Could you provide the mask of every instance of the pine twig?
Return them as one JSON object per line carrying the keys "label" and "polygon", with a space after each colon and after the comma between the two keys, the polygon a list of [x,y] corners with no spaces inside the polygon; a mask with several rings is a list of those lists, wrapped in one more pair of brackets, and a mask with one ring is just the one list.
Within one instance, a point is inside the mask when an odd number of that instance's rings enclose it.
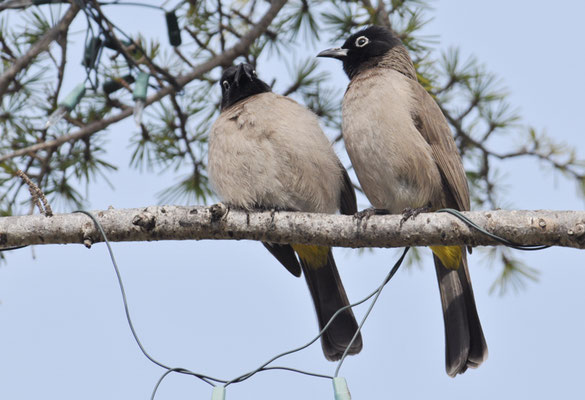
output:
{"label": "pine twig", "polygon": [[39,212],[47,217],[52,217],[53,213],[49,203],[46,197],[42,191],[22,170],[18,169],[15,174],[20,177],[28,186],[32,199],[33,204],[39,209]]}

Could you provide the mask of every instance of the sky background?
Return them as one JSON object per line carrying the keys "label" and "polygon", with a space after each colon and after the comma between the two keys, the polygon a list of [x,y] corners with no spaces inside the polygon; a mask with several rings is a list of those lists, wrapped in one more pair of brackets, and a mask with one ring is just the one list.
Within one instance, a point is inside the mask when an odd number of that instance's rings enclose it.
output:
{"label": "sky background", "polygon": [[[422,268],[402,269],[385,289],[363,330],[364,348],[360,355],[346,359],[340,374],[346,378],[353,398],[448,399],[584,398],[585,318],[585,270],[582,251],[558,248],[521,255],[525,263],[542,271],[539,283],[529,283],[524,291],[501,296],[487,294],[498,273],[477,250],[470,258],[471,272],[479,311],[490,353],[482,367],[452,379],[445,374],[443,324],[435,275],[429,257]],[[304,343],[317,334],[317,326],[306,284],[287,273],[259,243],[240,241],[188,241],[112,244],[124,279],[133,321],[143,344],[154,357],[166,364],[228,379],[250,370],[276,354]],[[82,245],[40,246],[12,252],[0,270],[0,398],[14,400],[39,398],[82,399],[147,399],[163,370],[143,358],[128,329],[114,272],[103,243],[86,250]],[[434,1],[433,20],[423,32],[438,35],[441,49],[457,45],[465,55],[474,55],[501,79],[510,92],[509,103],[519,107],[524,122],[545,130],[550,136],[576,147],[581,158],[585,158],[584,128],[585,54],[583,50],[585,2],[498,1]],[[89,209],[141,207],[157,203],[156,193],[178,175],[170,170],[155,176],[127,168],[132,120],[110,130],[108,158],[121,169],[108,175],[114,190],[102,181],[89,189]],[[512,209],[584,209],[574,184],[539,167],[539,163],[529,159],[506,163],[506,201]],[[228,388],[226,399],[334,399],[330,381],[286,372],[268,371]],[[377,250],[361,254],[358,250],[335,249],[336,260],[350,300],[357,301],[376,288],[398,256],[397,250]],[[162,383],[156,399],[210,399],[212,387],[189,376],[172,375]],[[332,375],[337,365],[324,360],[319,343],[276,364]],[[128,22],[130,31],[159,26],[160,15],[148,10]],[[279,70],[271,66],[258,69],[262,77],[274,76]],[[341,70],[340,65],[324,59],[323,70]],[[307,51],[312,53],[341,43],[325,43]],[[347,81],[340,73],[339,88],[345,88]],[[360,319],[366,306],[354,310]]]}

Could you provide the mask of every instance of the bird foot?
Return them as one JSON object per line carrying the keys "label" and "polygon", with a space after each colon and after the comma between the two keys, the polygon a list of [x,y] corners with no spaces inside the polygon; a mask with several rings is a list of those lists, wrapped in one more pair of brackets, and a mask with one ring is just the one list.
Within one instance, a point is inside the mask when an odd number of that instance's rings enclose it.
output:
{"label": "bird foot", "polygon": [[404,209],[402,213],[403,216],[400,222],[400,227],[402,227],[403,223],[407,221],[409,219],[413,219],[421,213],[430,211],[430,206],[425,206],[423,207],[415,208],[411,208],[409,207]]}
{"label": "bird foot", "polygon": [[366,220],[370,218],[371,216],[376,215],[386,215],[390,214],[389,210],[381,209],[371,207],[366,209],[365,209],[354,214],[354,217],[361,220],[366,219]]}
{"label": "bird foot", "polygon": [[218,221],[222,218],[228,213],[229,209],[226,205],[220,202],[209,207],[209,209],[211,216],[211,221]]}

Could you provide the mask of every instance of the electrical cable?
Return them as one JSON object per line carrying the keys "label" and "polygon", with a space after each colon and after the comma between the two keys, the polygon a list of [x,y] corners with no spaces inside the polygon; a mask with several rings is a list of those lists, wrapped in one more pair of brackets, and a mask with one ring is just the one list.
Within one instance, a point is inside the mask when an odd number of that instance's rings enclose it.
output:
{"label": "electrical cable", "polygon": [[[82,213],[91,218],[101,234],[106,245],[117,277],[128,325],[135,341],[146,358],[156,365],[166,370],[156,383],[150,399],[154,400],[157,390],[164,379],[173,372],[194,376],[198,378],[212,386],[216,387],[216,383],[223,384],[223,389],[231,384],[243,382],[261,371],[274,370],[284,370],[321,378],[332,379],[337,379],[340,370],[352,344],[356,339],[377,301],[383,289],[396,273],[403,262],[410,247],[406,247],[401,255],[378,288],[361,300],[344,307],[336,311],[318,335],[302,346],[281,353],[273,357],[255,369],[230,380],[224,380],[193,372],[187,369],[170,367],[153,358],[146,350],[139,339],[131,318],[126,294],[120,272],[111,247],[101,223],[89,212],[78,209],[77,213]],[[318,340],[328,328],[336,317],[345,310],[362,304],[372,298],[374,297],[359,325],[357,330],[338,363],[333,376],[326,375],[284,366],[267,366],[276,360],[287,355],[298,352],[306,348]],[[480,227],[456,210],[452,209],[441,209],[436,212],[445,212],[453,215],[475,229],[505,245],[520,250],[540,250],[551,246],[525,246],[517,244],[493,234]]]}
{"label": "electrical cable", "polygon": [[375,292],[376,294],[370,305],[367,310],[357,330],[352,339],[346,348],[335,370],[334,377],[337,377],[340,369],[346,357],[351,346],[357,337],[374,306],[384,287],[390,280],[398,270],[402,263],[410,247],[406,247],[403,252],[401,256],[388,274],[383,282]]}
{"label": "electrical cable", "polygon": [[456,217],[464,222],[469,226],[473,228],[498,242],[503,244],[514,249],[527,251],[542,250],[551,247],[550,245],[521,245],[513,242],[504,238],[498,236],[489,232],[475,223],[465,216],[459,211],[451,208],[446,208],[435,211],[438,213],[447,213],[452,215]]}
{"label": "electrical cable", "polygon": [[[399,259],[384,280],[381,286],[361,300],[343,307],[333,314],[333,315],[328,322],[316,337],[315,337],[307,343],[299,347],[279,354],[269,360],[256,369],[231,380],[224,385],[227,386],[232,383],[236,383],[244,381],[257,373],[265,369],[265,367],[274,361],[282,357],[305,349],[319,339],[328,328],[336,317],[342,312],[347,309],[352,308],[365,302],[374,296],[379,294],[381,290],[388,282],[396,272],[401,264],[409,248],[405,248],[403,255]],[[357,336],[361,328],[369,314],[373,305],[371,305],[368,311],[349,345],[348,345],[344,354],[346,354],[351,345]]]}
{"label": "electrical cable", "polygon": [[163,7],[155,5],[148,4],[136,2],[126,1],[113,1],[111,2],[98,2],[99,5],[102,6],[118,5],[127,6],[135,6],[154,9],[159,10],[166,11]]}
{"label": "electrical cable", "polygon": [[269,367],[265,367],[262,371],[274,370],[284,370],[297,373],[315,377],[329,379],[333,379],[333,377],[334,376],[317,373],[310,372],[290,367],[280,366],[273,366]]}
{"label": "electrical cable", "polygon": [[154,359],[146,350],[142,344],[136,332],[130,315],[126,293],[119,269],[109,242],[103,228],[97,219],[90,212],[82,210],[78,210],[74,213],[81,213],[90,217],[100,232],[103,238],[105,243],[116,274],[121,294],[127,321],[128,324],[135,341],[146,358],[162,368],[176,372],[192,375],[213,386],[213,383],[208,381],[213,381],[223,383],[225,381],[187,370],[183,368],[176,368],[170,367]]}
{"label": "electrical cable", "polygon": [[173,372],[185,374],[194,376],[211,385],[212,387],[216,385],[212,382],[223,383],[225,387],[233,383],[238,383],[248,379],[260,371],[275,370],[284,370],[321,378],[333,379],[332,376],[326,375],[284,366],[267,366],[272,362],[286,355],[300,351],[309,346],[319,339],[337,316],[346,309],[354,307],[365,302],[374,296],[376,296],[366,313],[353,338],[339,363],[335,372],[336,376],[347,353],[370,313],[383,287],[387,284],[397,271],[402,262],[409,248],[405,248],[404,252],[379,287],[363,299],[340,309],[334,314],[317,336],[303,346],[278,354],[257,368],[240,376],[228,381],[193,372],[183,368],[173,368],[166,365],[153,358],[146,350],[140,340],[135,329],[131,318],[126,294],[120,271],[114,256],[111,246],[103,228],[97,219],[89,212],[82,210],[78,210],[74,212],[84,214],[91,218],[104,240],[117,277],[125,312],[127,322],[134,339],[144,356],[154,364],[166,370],[157,382],[152,392],[151,399],[153,400],[160,385],[165,378]]}

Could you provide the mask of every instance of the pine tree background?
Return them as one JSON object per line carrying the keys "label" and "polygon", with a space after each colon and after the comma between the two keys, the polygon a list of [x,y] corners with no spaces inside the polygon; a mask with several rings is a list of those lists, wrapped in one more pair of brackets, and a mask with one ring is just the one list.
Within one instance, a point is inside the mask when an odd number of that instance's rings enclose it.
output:
{"label": "pine tree background", "polygon": [[[313,58],[319,50],[341,44],[346,32],[371,22],[388,23],[401,34],[416,62],[422,83],[437,97],[451,122],[468,171],[476,208],[579,209],[583,206],[583,99],[578,95],[585,89],[578,77],[585,64],[579,45],[583,30],[577,18],[584,11],[577,2],[552,8],[530,3],[451,4],[444,2],[395,1],[385,5],[389,20],[367,1],[289,2],[241,60],[256,64],[259,75],[281,93],[285,93],[316,110],[341,156],[347,161],[339,135],[339,103],[347,82],[338,63]],[[424,251],[420,251],[422,271],[399,274],[384,293],[364,331],[364,354],[346,361],[343,372],[356,399],[370,396],[428,397],[428,393],[491,398],[502,392],[535,396],[576,393],[585,325],[575,317],[583,307],[583,273],[576,250],[557,249],[529,256],[499,249],[474,253],[472,277],[490,351],[486,365],[452,381],[443,372],[443,332],[435,280]],[[317,331],[304,283],[293,279],[255,242],[115,244],[140,336],[149,349],[172,364],[227,378],[249,369],[275,354],[303,342]],[[174,87],[178,78],[235,44],[270,5],[265,2],[209,2],[164,2],[165,10],[177,8],[183,43],[177,49],[169,45],[163,11],[116,5],[98,7],[87,1],[87,15],[80,11],[66,37],[60,37],[3,89],[0,116],[0,156],[83,129],[95,121],[114,116],[133,106],[131,83],[119,79],[140,69],[151,73],[149,96],[162,87]],[[2,398],[31,398],[36,392],[95,398],[148,396],[161,371],[142,359],[126,328],[112,272],[101,244],[88,251],[78,246],[39,247],[7,255],[0,280],[0,298],[6,313],[0,338]],[[28,190],[14,174],[19,167],[40,185],[56,210],[138,207],[157,203],[198,204],[215,202],[206,178],[206,132],[216,116],[220,93],[215,82],[222,68],[214,68],[146,109],[142,128],[138,129],[130,117],[84,138],[0,162],[0,208],[4,216],[31,212]],[[21,11],[1,11],[2,74],[64,14],[69,5],[45,5]],[[266,372],[246,383],[230,387],[228,396],[246,398],[295,397],[316,398],[331,396],[329,382],[282,372]],[[351,300],[357,300],[376,286],[398,253],[380,250],[364,253],[338,249],[339,266]],[[94,69],[83,68],[84,44],[102,34],[92,12],[108,32],[105,15],[140,45],[123,48],[126,56],[105,47]],[[48,130],[42,127],[63,96],[89,76],[87,94],[73,112]],[[184,377],[171,377],[161,386],[160,399],[211,395],[207,386]],[[292,365],[331,373],[316,344],[307,354],[292,357]],[[105,97],[102,84],[111,79],[127,86]],[[487,293],[512,293],[501,298]],[[530,282],[541,271],[540,283]],[[94,34],[86,35],[89,22]],[[117,38],[128,39],[114,29]]]}

